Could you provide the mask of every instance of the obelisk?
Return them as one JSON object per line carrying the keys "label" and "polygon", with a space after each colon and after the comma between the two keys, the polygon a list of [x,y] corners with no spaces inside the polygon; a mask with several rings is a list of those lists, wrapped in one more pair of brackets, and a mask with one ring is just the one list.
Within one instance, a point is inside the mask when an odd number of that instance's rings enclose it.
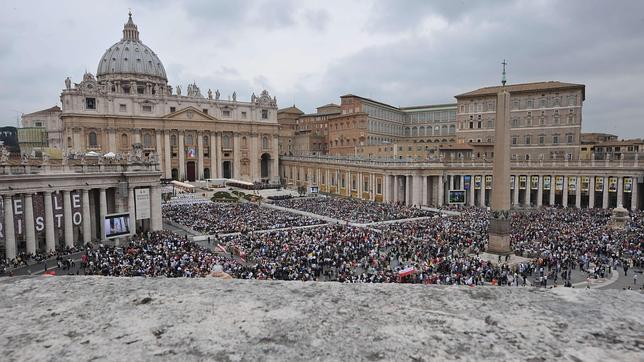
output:
{"label": "obelisk", "polygon": [[509,129],[510,111],[510,95],[506,87],[506,75],[505,70],[506,62],[504,59],[503,64],[502,86],[497,95],[497,101],[495,125],[495,137],[493,163],[493,175],[492,186],[491,211],[489,227],[489,239],[487,252],[495,254],[506,255],[512,252],[510,244],[511,223],[510,212],[510,139]]}

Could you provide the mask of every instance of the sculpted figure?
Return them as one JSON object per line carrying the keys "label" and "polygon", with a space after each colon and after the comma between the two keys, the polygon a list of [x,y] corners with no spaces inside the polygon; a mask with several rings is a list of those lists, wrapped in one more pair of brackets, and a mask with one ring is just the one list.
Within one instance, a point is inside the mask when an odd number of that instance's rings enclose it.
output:
{"label": "sculpted figure", "polygon": [[180,96],[181,96],[181,89],[180,85],[177,85],[176,90],[177,95]]}
{"label": "sculpted figure", "polygon": [[70,90],[71,88],[71,82],[70,77],[67,77],[65,80],[65,85],[67,90]]}
{"label": "sculpted figure", "polygon": [[217,89],[215,93],[215,99],[218,100],[220,99],[220,93],[218,89]]}
{"label": "sculpted figure", "polygon": [[213,99],[213,95],[211,89],[209,89],[208,92],[208,99],[212,99],[211,100]]}

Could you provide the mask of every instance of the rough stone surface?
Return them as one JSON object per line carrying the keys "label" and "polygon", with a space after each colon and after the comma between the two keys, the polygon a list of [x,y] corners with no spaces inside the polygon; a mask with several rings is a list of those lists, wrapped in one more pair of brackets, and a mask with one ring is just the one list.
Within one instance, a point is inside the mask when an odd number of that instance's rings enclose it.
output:
{"label": "rough stone surface", "polygon": [[58,361],[71,360],[183,360],[266,360],[273,361],[296,360],[394,360],[407,361],[450,360],[537,361],[550,360],[589,361],[640,360],[644,354],[644,295],[635,291],[609,291],[557,288],[549,290],[525,288],[477,287],[450,287],[411,285],[354,285],[334,283],[271,282],[206,279],[157,279],[85,277],[0,278],[0,347],[3,361],[46,360]]}

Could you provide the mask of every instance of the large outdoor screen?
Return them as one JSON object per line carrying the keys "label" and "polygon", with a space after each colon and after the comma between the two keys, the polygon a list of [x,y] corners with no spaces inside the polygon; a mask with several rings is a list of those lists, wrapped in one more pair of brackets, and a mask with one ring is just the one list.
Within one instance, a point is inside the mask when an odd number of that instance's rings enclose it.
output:
{"label": "large outdoor screen", "polygon": [[449,192],[449,199],[448,197],[449,204],[464,204],[465,202],[465,191],[463,190],[452,190],[450,191]]}
{"label": "large outdoor screen", "polygon": [[129,224],[129,220],[130,216],[128,212],[124,214],[116,214],[106,215],[104,220],[105,234],[105,238],[114,238],[119,236],[128,235],[130,234]]}

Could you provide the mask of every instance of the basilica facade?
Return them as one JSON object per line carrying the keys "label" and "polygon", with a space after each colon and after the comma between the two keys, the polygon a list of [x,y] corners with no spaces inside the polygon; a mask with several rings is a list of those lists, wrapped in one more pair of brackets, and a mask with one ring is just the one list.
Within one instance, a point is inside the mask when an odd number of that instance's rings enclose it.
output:
{"label": "basilica facade", "polygon": [[139,32],[130,15],[124,27],[122,39],[107,49],[99,61],[96,75],[85,73],[81,82],[73,84],[68,77],[61,95],[62,111],[61,116],[63,149],[68,153],[84,153],[92,151],[100,153],[128,154],[135,145],[147,155],[156,154],[163,177],[191,181],[213,178],[229,178],[252,182],[279,182],[277,102],[265,89],[257,97],[254,93],[249,101],[238,100],[236,93],[223,98],[218,90],[203,92],[194,82],[183,91],[179,85],[174,89],[169,85],[164,67],[158,56],[139,39]]}

